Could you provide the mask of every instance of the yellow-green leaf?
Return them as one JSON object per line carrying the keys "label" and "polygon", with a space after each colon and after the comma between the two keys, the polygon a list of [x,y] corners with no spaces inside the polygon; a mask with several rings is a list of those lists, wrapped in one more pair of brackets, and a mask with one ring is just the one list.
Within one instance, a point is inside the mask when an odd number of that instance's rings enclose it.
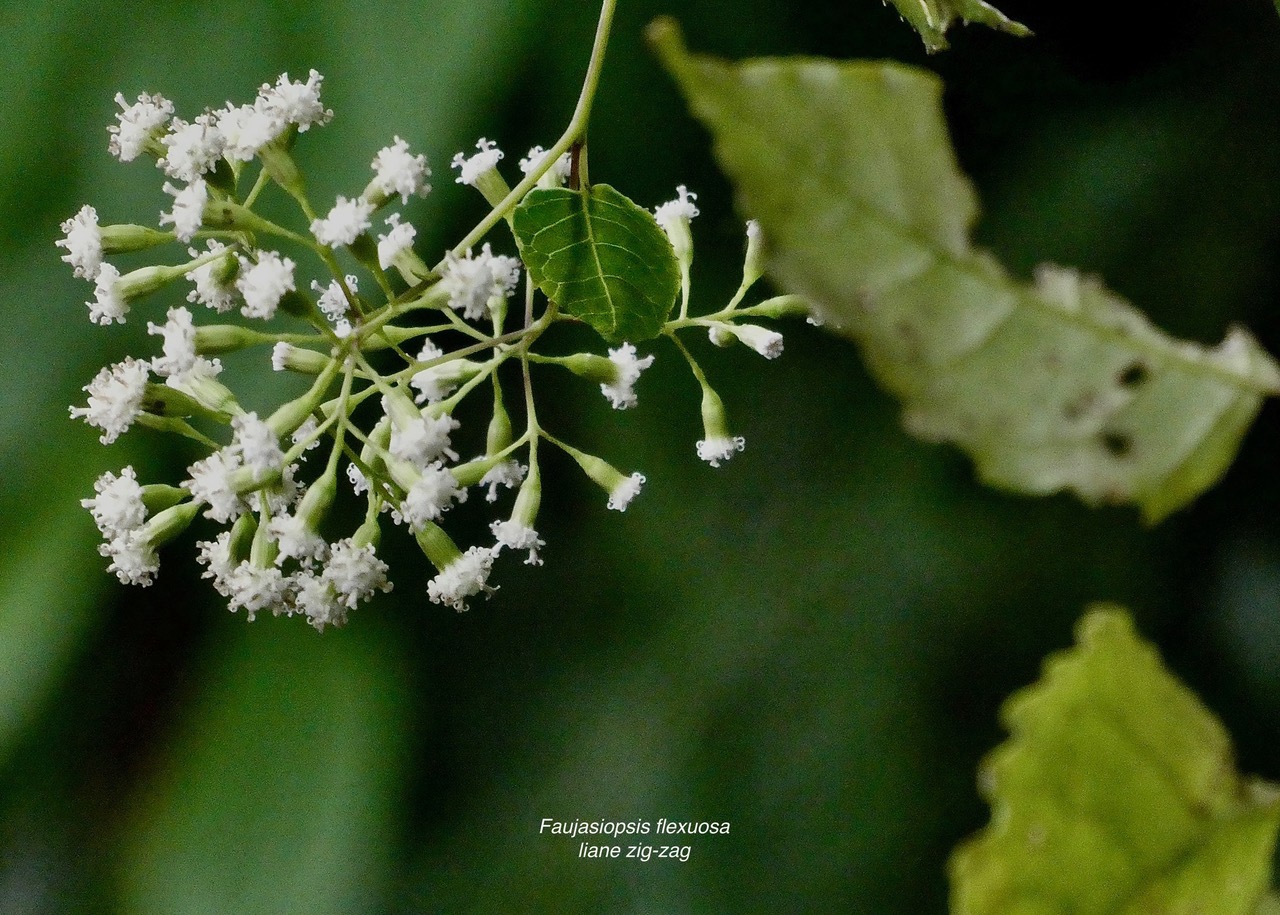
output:
{"label": "yellow-green leaf", "polygon": [[948,47],[946,32],[957,21],[980,24],[1023,38],[1031,34],[1027,27],[1009,18],[983,0],[891,0],[899,12],[920,34],[928,50],[933,53]]}
{"label": "yellow-green leaf", "polygon": [[1156,650],[1137,635],[1125,611],[1104,605],[1090,610],[1077,626],[1077,646],[1046,659],[1041,681],[1012,695],[1003,708],[1003,722],[1012,736],[984,761],[978,783],[992,809],[991,824],[956,850],[950,862],[952,915],[1254,915],[1269,887],[1270,863],[1280,822],[1280,797],[1275,788],[1236,773],[1227,732],[1210,711],[1163,666]]}
{"label": "yellow-green leaf", "polygon": [[1042,267],[1033,285],[1014,280],[988,253],[971,246],[970,231],[978,210],[975,194],[956,163],[940,105],[941,83],[928,72],[892,63],[845,63],[816,59],[759,59],[736,64],[686,52],[675,25],[659,20],[650,34],[694,113],[714,135],[716,157],[736,188],[741,207],[763,226],[770,277],[783,288],[806,297],[832,330],[856,340],[879,383],[902,400],[906,428],[926,440],[954,442],[972,457],[983,480],[993,485],[1033,495],[1072,490],[1090,504],[1135,502],[1154,521],[1192,500],[1222,475],[1265,397],[1280,390],[1280,369],[1245,330],[1233,328],[1221,346],[1210,349],[1172,339],[1100,282],[1064,268]]}
{"label": "yellow-green leaf", "polygon": [[670,243],[650,213],[610,186],[598,184],[583,192],[561,188],[535,189],[526,196],[514,213],[513,228],[530,276],[547,297],[565,313],[587,322],[609,342],[640,341],[657,336],[670,312],[680,287],[679,269]]}

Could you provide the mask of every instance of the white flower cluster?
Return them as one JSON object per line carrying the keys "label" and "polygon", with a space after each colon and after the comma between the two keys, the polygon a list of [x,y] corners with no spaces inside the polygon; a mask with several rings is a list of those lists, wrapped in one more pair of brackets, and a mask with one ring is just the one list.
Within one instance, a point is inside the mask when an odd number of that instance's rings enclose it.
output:
{"label": "white flower cluster", "polygon": [[[84,389],[88,399],[69,413],[96,428],[107,446],[136,424],[185,436],[207,448],[178,486],[140,483],[132,466],[97,479],[94,497],[83,500],[104,538],[100,551],[122,583],[150,585],[159,571],[158,550],[191,526],[222,525],[197,543],[205,575],[234,611],[303,617],[319,630],[346,622],[349,612],[392,586],[377,548],[386,519],[405,528],[437,570],[426,589],[431,601],[462,611],[473,597],[491,594],[490,572],[505,550],[539,566],[546,543],[535,527],[541,501],[537,440],[562,448],[607,495],[607,508],[624,512],[646,482],[556,439],[533,420],[518,438],[505,410],[499,372],[534,363],[560,364],[594,383],[616,410],[637,405],[636,384],[655,359],[624,342],[602,355],[542,356],[529,352],[532,341],[554,324],[551,310],[508,331],[507,303],[522,278],[522,263],[484,243],[478,251],[454,249],[431,268],[412,250],[417,231],[400,213],[379,211],[430,192],[428,161],[399,136],[374,156],[369,183],[354,196],[340,196],[322,217],[311,210],[293,154],[296,136],[333,118],[320,101],[321,75],[312,70],[306,80],[263,84],[252,104],[223,106],[186,120],[159,94],[116,99],[121,109],[110,131],[110,151],[123,162],[150,155],[164,174],[163,189],[174,201],[154,227],[100,224],[97,209],[86,205],[62,224],[62,259],[94,288],[88,316],[97,325],[124,323],[136,301],[175,286],[186,304],[167,304],[163,319],[145,323],[159,352],[105,366]],[[262,345],[269,349],[272,370],[311,378],[309,390],[269,411],[248,411],[222,381],[219,355]],[[484,509],[513,492],[512,509],[487,524],[491,542],[459,547],[441,526],[478,486]],[[735,299],[725,311],[682,326],[704,326],[717,344],[739,341],[772,359],[782,351],[781,335],[738,319]],[[704,388],[702,458],[716,466],[743,449],[743,439],[727,433],[723,408],[686,352]],[[489,198],[509,193],[497,169],[504,153],[482,138],[474,154],[454,156],[459,182],[476,186]],[[542,187],[560,187],[570,178],[572,159],[534,146],[519,166]],[[687,242],[694,197],[684,188],[653,215],[677,247]],[[253,210],[258,194],[275,186],[298,204],[302,227],[279,226]],[[454,410],[472,391],[491,387],[496,396],[488,429],[463,428]],[[188,259],[121,272],[108,258],[174,243]],[[339,480],[368,506],[355,532],[335,530]],[[313,281],[292,257],[255,239],[279,238],[321,262],[326,278]],[[242,169],[257,159],[261,170],[247,198],[238,197]],[[346,247],[361,269],[340,274],[331,249]],[[307,324],[303,333],[276,330],[285,315]],[[420,311],[434,311],[436,324],[422,327]]]}

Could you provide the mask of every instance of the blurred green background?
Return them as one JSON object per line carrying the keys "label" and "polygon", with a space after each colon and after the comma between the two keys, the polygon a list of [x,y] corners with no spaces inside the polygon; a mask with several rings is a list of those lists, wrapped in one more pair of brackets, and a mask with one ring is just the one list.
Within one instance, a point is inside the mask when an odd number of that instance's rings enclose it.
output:
{"label": "blurred green background", "polygon": [[[1034,678],[1041,656],[1068,643],[1072,622],[1090,599],[1119,600],[1235,733],[1243,769],[1280,779],[1280,409],[1269,404],[1227,479],[1190,509],[1151,531],[1129,510],[1089,511],[1067,497],[1033,500],[983,490],[959,454],[908,439],[848,345],[803,325],[789,326],[783,359],[699,349],[748,449],[719,471],[696,460],[697,389],[669,347],[640,384],[640,408],[616,415],[590,386],[545,377],[547,426],[650,480],[625,516],[605,511],[603,497],[564,460],[549,461],[544,506],[545,567],[499,564],[497,595],[460,616],[426,601],[427,569],[396,531],[385,538],[397,589],[320,636],[298,620],[232,618],[199,574],[189,536],[169,551],[157,586],[126,590],[105,573],[91,519],[78,505],[99,473],[133,461],[144,479],[176,480],[193,452],[139,429],[106,450],[65,409],[102,364],[155,350],[144,329],[167,303],[138,305],[125,328],[95,328],[84,319],[88,286],[58,260],[58,223],[90,201],[106,222],[153,221],[168,200],[148,163],[118,164],[105,151],[115,92],[163,91],[184,114],[251,97],[262,81],[319,68],[334,123],[306,135],[298,153],[318,202],[362,188],[371,156],[397,132],[432,160],[437,191],[412,209],[422,252],[440,251],[484,212],[478,197],[452,183],[447,159],[482,135],[500,140],[511,166],[529,145],[554,141],[572,108],[595,23],[592,3],[543,0],[89,3],[3,0],[4,55],[0,62],[0,303],[4,333],[0,442],[0,913],[945,912],[947,850],[986,819],[972,782],[978,757],[998,740],[999,699]],[[987,204],[979,237],[1020,274],[1045,259],[1098,271],[1173,333],[1213,343],[1237,320],[1280,353],[1280,21],[1268,1],[1140,3],[1119,23],[1104,0],[1049,5],[1012,0],[1001,7],[1038,31],[1030,41],[965,28],[946,54],[926,59],[917,37],[875,0],[796,5],[785,0],[622,1],[592,128],[591,173],[652,207],[684,182],[700,194],[695,297],[709,308],[732,291],[740,264],[741,223],[699,131],[639,39],[644,22],[665,11],[682,19],[692,47],[731,56],[796,53],[897,58],[941,72],[959,154]],[[577,861],[576,841],[537,835],[542,817],[731,821],[731,835],[693,839],[689,862]]]}

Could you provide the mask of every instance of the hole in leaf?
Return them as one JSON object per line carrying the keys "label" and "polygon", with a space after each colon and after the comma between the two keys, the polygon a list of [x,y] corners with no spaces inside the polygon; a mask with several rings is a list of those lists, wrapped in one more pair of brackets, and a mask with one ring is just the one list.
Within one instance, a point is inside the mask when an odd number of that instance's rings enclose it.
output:
{"label": "hole in leaf", "polygon": [[1135,361],[1122,369],[1117,376],[1117,381],[1121,387],[1131,389],[1139,387],[1149,381],[1150,373],[1147,367],[1141,362]]}
{"label": "hole in leaf", "polygon": [[1110,455],[1116,458],[1125,458],[1132,452],[1133,442],[1132,437],[1126,434],[1117,432],[1104,432],[1101,436],[1102,445]]}

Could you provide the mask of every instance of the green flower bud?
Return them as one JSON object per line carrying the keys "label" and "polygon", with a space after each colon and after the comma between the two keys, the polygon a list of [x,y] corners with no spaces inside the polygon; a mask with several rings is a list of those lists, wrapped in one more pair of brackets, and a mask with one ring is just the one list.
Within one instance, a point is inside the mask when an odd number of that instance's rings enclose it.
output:
{"label": "green flower bud", "polygon": [[103,253],[107,255],[145,250],[173,241],[173,234],[169,232],[162,232],[148,227],[131,224],[120,224],[99,227]]}

